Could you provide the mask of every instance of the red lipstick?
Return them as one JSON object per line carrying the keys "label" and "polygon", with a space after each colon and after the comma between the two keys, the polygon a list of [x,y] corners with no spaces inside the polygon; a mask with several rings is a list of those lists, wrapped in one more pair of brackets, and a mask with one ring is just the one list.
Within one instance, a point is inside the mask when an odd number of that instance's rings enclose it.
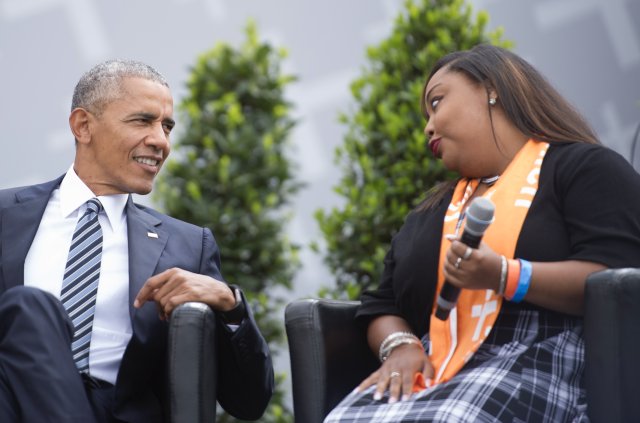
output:
{"label": "red lipstick", "polygon": [[441,137],[437,139],[431,140],[429,143],[429,147],[430,147],[433,153],[434,157],[439,158],[437,150],[441,141]]}

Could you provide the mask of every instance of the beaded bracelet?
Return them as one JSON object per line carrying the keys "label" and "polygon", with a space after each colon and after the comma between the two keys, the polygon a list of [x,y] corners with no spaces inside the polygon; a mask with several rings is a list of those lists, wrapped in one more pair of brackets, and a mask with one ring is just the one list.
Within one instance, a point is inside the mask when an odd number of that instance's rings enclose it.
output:
{"label": "beaded bracelet", "polygon": [[525,260],[519,259],[521,269],[517,288],[515,293],[511,299],[512,302],[520,302],[525,296],[528,291],[530,284],[532,273],[532,266],[530,262]]}
{"label": "beaded bracelet", "polygon": [[517,260],[513,260],[509,259],[508,262],[508,267],[507,284],[505,291],[504,296],[508,301],[514,296],[517,289],[519,279],[520,275],[520,262]]}
{"label": "beaded bracelet", "polygon": [[399,337],[410,337],[415,339],[419,341],[417,337],[417,336],[410,332],[406,332],[398,331],[400,332],[395,332],[386,337],[379,347],[379,358],[382,363],[383,361],[383,351],[387,348],[387,344],[391,341]]}
{"label": "beaded bracelet", "polygon": [[397,339],[390,344],[383,352],[381,356],[381,362],[385,362],[394,349],[402,345],[407,344],[414,344],[422,346],[421,342],[417,338],[413,337],[408,337],[404,338]]}
{"label": "beaded bracelet", "polygon": [[411,337],[415,337],[417,338],[415,334],[408,332],[399,331],[397,332],[391,333],[391,334],[387,336],[381,344],[380,346],[380,350],[384,349],[386,345],[387,344],[394,339],[400,337],[407,337],[405,336]]}

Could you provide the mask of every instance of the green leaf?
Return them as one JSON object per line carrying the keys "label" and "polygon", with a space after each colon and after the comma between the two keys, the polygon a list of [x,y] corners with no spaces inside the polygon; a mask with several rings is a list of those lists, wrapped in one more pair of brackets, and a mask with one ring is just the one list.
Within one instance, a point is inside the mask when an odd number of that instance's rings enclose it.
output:
{"label": "green leaf", "polygon": [[201,193],[200,188],[197,182],[193,180],[189,180],[186,185],[186,189],[189,194],[193,199],[197,201],[201,200],[202,196]]}
{"label": "green leaf", "polygon": [[229,180],[229,169],[231,161],[231,158],[227,155],[223,155],[220,159],[218,163],[218,175],[221,183],[227,183]]}

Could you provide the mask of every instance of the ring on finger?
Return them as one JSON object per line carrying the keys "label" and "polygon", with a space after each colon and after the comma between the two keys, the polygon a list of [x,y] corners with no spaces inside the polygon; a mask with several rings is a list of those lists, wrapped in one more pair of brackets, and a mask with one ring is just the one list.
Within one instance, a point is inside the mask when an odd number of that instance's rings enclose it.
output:
{"label": "ring on finger", "polygon": [[454,266],[457,269],[459,269],[459,266],[462,260],[462,257],[458,257],[458,258],[455,263]]}
{"label": "ring on finger", "polygon": [[394,377],[401,376],[401,374],[397,372],[392,372],[390,375],[390,379],[392,379]]}
{"label": "ring on finger", "polygon": [[472,248],[468,246],[463,256],[462,255],[462,259],[466,260],[469,259],[470,256],[472,252]]}

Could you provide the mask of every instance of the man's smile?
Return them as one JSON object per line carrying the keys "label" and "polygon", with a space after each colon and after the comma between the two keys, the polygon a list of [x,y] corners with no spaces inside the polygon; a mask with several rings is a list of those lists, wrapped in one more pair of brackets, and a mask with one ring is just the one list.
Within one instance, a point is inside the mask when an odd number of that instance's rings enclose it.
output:
{"label": "man's smile", "polygon": [[142,165],[143,165],[144,169],[151,172],[155,172],[159,169],[157,165],[162,162],[162,158],[146,156],[140,156],[138,157],[134,157],[134,160]]}

